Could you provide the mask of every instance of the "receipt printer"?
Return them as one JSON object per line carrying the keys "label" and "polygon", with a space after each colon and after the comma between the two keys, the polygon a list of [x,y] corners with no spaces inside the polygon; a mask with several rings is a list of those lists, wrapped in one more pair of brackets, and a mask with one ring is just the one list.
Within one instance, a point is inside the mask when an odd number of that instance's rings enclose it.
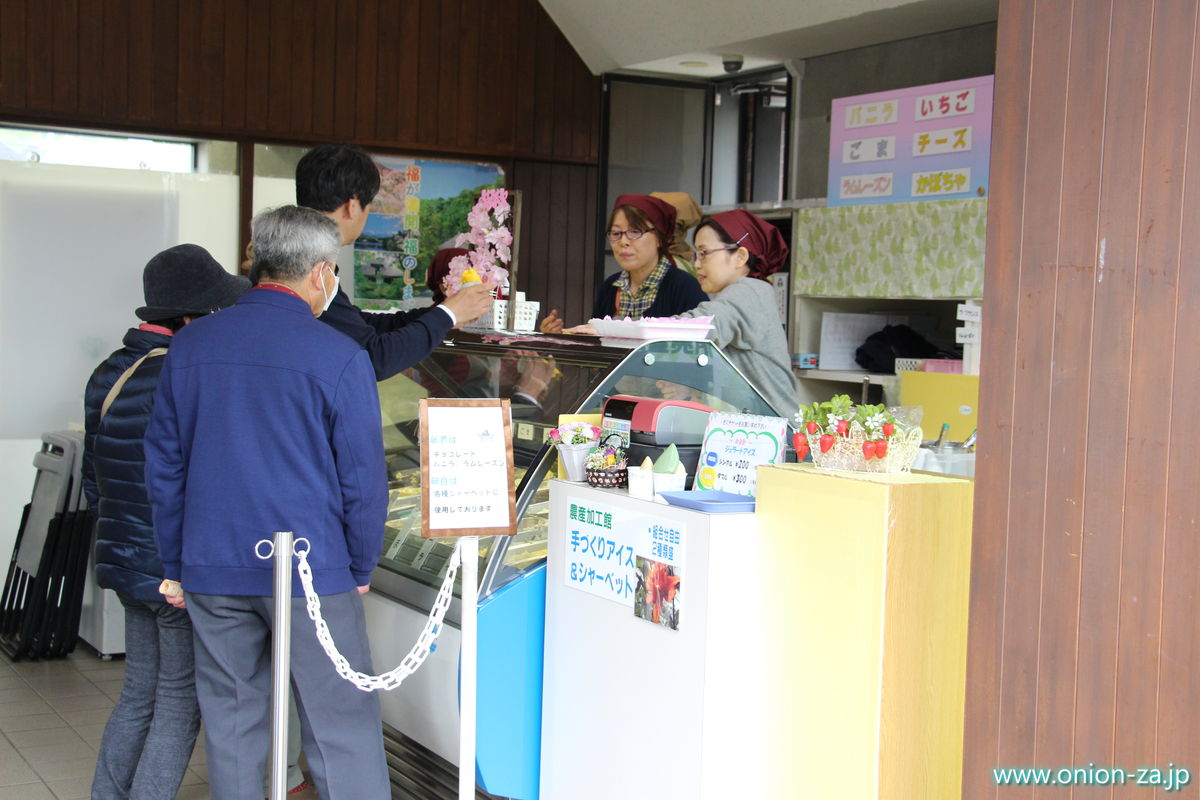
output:
{"label": "receipt printer", "polygon": [[714,410],[703,404],[691,401],[640,397],[625,395],[613,395],[604,403],[602,427],[607,435],[611,431],[619,433],[627,443],[627,460],[631,467],[637,466],[648,456],[656,461],[666,446],[675,443],[681,461],[689,474],[688,483],[694,475],[709,414]]}

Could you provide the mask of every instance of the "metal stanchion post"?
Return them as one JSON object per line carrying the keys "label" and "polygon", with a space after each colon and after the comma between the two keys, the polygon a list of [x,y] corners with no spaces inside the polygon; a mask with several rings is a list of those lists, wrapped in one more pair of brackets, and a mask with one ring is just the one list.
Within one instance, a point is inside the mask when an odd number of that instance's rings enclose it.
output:
{"label": "metal stanchion post", "polygon": [[477,658],[478,536],[466,536],[461,541],[462,608],[461,615],[461,668],[459,766],[458,800],[471,800],[475,797],[476,757],[476,694]]}
{"label": "metal stanchion post", "polygon": [[272,709],[271,800],[286,800],[286,790],[288,721],[288,697],[290,682],[291,576],[292,568],[293,532],[274,532],[274,619],[272,665]]}

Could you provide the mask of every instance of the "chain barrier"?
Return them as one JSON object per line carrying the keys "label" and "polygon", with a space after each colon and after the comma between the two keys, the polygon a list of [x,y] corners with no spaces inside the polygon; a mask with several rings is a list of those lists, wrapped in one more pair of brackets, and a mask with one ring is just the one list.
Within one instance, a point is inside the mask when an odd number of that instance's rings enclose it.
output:
{"label": "chain barrier", "polygon": [[[431,652],[436,650],[436,641],[442,629],[444,617],[451,603],[455,578],[461,562],[461,542],[457,542],[450,559],[448,569],[425,625],[409,652],[397,667],[379,675],[369,675],[354,670],[344,656],[338,651],[328,627],[322,616],[320,599],[313,589],[313,575],[307,559],[312,545],[305,537],[298,537],[293,544],[293,554],[298,560],[297,567],[306,602],[307,614],[315,625],[317,638],[340,676],[363,691],[390,691],[398,688],[405,678],[417,671]],[[259,540],[255,547],[257,558],[272,559],[274,546],[270,540]],[[263,554],[261,548],[265,542],[270,552]],[[308,545],[302,550],[298,548],[301,541]]]}

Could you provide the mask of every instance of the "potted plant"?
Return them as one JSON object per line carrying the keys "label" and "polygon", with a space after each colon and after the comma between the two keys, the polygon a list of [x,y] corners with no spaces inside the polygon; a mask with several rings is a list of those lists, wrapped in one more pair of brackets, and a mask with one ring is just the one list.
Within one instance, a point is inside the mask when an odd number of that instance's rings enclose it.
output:
{"label": "potted plant", "polygon": [[550,430],[547,435],[547,443],[552,444],[556,447],[561,462],[567,474],[567,481],[582,482],[586,480],[585,462],[588,455],[602,434],[600,427],[584,422],[566,422]]}

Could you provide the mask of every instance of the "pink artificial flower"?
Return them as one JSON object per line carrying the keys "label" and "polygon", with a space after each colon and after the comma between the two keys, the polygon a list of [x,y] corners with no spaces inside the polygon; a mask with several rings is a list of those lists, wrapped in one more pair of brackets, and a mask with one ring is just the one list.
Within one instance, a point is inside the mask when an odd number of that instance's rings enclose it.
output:
{"label": "pink artificial flower", "polygon": [[591,432],[592,438],[597,439],[601,436],[602,432],[601,428],[593,425],[591,428]]}
{"label": "pink artificial flower", "polygon": [[549,437],[556,443],[561,442],[562,436],[557,427],[549,432]]}

